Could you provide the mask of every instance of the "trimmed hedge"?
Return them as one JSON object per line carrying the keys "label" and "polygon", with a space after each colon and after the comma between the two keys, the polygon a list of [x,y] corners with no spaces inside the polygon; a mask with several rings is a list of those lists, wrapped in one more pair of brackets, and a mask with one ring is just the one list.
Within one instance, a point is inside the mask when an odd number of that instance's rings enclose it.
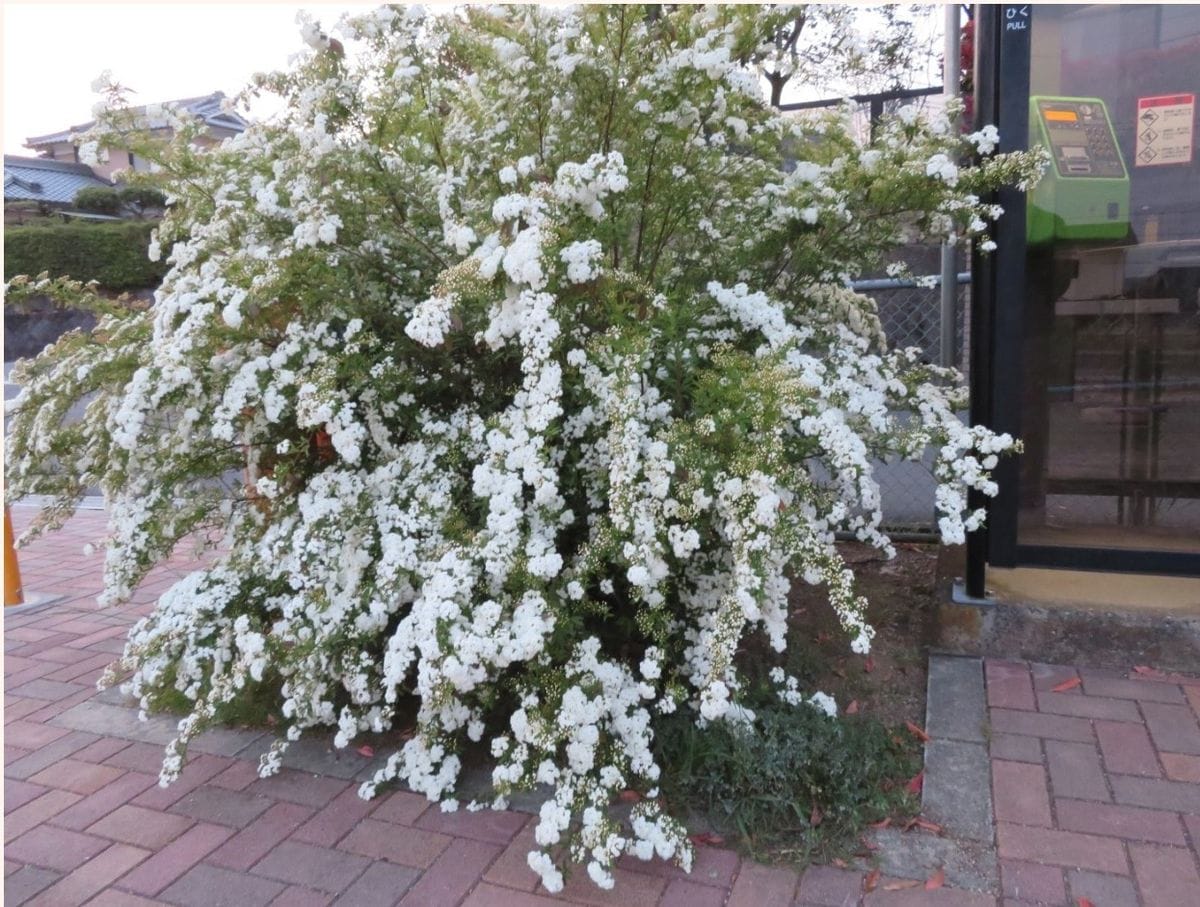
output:
{"label": "trimmed hedge", "polygon": [[8,280],[19,274],[34,276],[44,271],[52,277],[65,276],[84,282],[95,280],[105,289],[124,290],[156,286],[168,269],[163,261],[153,262],[146,255],[154,222],[124,222],[95,224],[68,224],[49,226],[10,227],[4,231],[4,279]]}

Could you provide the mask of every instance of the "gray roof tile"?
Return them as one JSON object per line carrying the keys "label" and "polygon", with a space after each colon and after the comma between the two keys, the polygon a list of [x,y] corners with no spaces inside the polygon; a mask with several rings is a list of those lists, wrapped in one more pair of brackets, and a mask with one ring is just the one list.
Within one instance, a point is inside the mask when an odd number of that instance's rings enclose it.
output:
{"label": "gray roof tile", "polygon": [[84,164],[4,155],[4,201],[32,200],[60,204],[73,203],[76,194],[80,189],[96,187],[112,187],[110,182],[97,176]]}

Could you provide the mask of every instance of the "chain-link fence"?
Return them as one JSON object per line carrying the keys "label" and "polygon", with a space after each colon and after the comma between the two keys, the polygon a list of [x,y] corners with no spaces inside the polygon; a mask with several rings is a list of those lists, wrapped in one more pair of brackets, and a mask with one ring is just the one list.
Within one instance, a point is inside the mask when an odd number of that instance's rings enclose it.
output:
{"label": "chain-link fence", "polygon": [[[853,287],[876,301],[880,318],[890,345],[895,348],[916,347],[922,350],[925,360],[936,364],[941,358],[941,293],[940,280],[931,286],[932,278],[912,280],[886,279],[857,281]],[[936,484],[931,473],[932,456],[927,455],[924,462],[888,462],[879,465],[877,473],[882,492],[885,527],[890,531],[933,536],[936,532],[935,495]],[[969,274],[959,273],[955,313],[956,339],[953,362],[964,374],[967,367],[969,292]]]}

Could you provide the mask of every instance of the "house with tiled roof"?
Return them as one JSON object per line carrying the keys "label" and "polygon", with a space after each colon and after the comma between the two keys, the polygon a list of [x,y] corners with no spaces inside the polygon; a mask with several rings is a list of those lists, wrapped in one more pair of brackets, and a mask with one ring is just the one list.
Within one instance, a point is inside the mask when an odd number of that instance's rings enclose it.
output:
{"label": "house with tiled roof", "polygon": [[5,155],[3,160],[5,223],[21,223],[26,216],[55,211],[71,212],[77,192],[83,189],[94,188],[113,188],[109,180],[99,176],[84,164],[40,158]]}
{"label": "house with tiled roof", "polygon": [[[199,144],[214,145],[226,138],[244,131],[248,124],[244,119],[226,108],[226,95],[219,91],[208,95],[181,99],[135,108],[134,112],[146,116],[146,126],[153,132],[169,133],[170,128],[165,119],[156,120],[147,114],[152,107],[174,107],[200,119],[207,129]],[[94,120],[72,126],[57,132],[28,138],[24,144],[40,157],[56,161],[75,163],[79,161],[77,148],[71,137],[85,132],[96,124]],[[131,152],[114,148],[109,150],[108,160],[92,168],[97,175],[106,178],[119,171],[149,169],[149,162],[138,158]]]}

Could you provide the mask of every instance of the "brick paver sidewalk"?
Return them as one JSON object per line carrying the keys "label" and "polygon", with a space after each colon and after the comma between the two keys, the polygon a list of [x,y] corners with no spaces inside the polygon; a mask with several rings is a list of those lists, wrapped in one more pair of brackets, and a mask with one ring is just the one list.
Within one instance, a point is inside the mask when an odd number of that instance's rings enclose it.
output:
{"label": "brick paver sidewalk", "polygon": [[1085,898],[1098,907],[1144,904],[1148,907],[1200,906],[1200,722],[1200,680],[1150,672],[1124,672],[991,661],[986,663],[995,815],[1003,891],[1012,904],[1078,904]]}
{"label": "brick paver sidewalk", "polygon": [[[164,790],[155,785],[162,746],[137,739],[123,711],[93,688],[100,671],[119,651],[129,623],[188,566],[183,559],[153,574],[132,607],[99,612],[94,604],[102,555],[84,556],[82,546],[102,533],[103,514],[83,512],[65,527],[20,554],[26,591],[62,596],[48,605],[5,613],[5,903],[49,905],[178,905],[184,907],[279,905],[469,905],[473,907],[548,907],[562,903],[635,907],[872,907],[1073,904],[1086,895],[1094,905],[1200,905],[1195,846],[1200,837],[1200,687],[1180,678],[1131,679],[1083,670],[1081,684],[1064,688],[1074,669],[992,663],[987,666],[993,765],[1004,895],[942,888],[932,891],[884,875],[864,897],[864,873],[821,866],[799,874],[742,860],[730,850],[702,847],[690,877],[665,864],[629,861],[618,871],[616,890],[603,893],[577,872],[560,897],[547,896],[524,861],[532,842],[532,817],[520,811],[444,814],[421,798],[401,791],[365,803],[356,796],[355,766],[339,777],[287,769],[272,779],[257,779],[254,769],[264,738],[248,732],[224,731],[196,748],[179,782]],[[19,530],[33,512],[18,506],[12,514]]]}

